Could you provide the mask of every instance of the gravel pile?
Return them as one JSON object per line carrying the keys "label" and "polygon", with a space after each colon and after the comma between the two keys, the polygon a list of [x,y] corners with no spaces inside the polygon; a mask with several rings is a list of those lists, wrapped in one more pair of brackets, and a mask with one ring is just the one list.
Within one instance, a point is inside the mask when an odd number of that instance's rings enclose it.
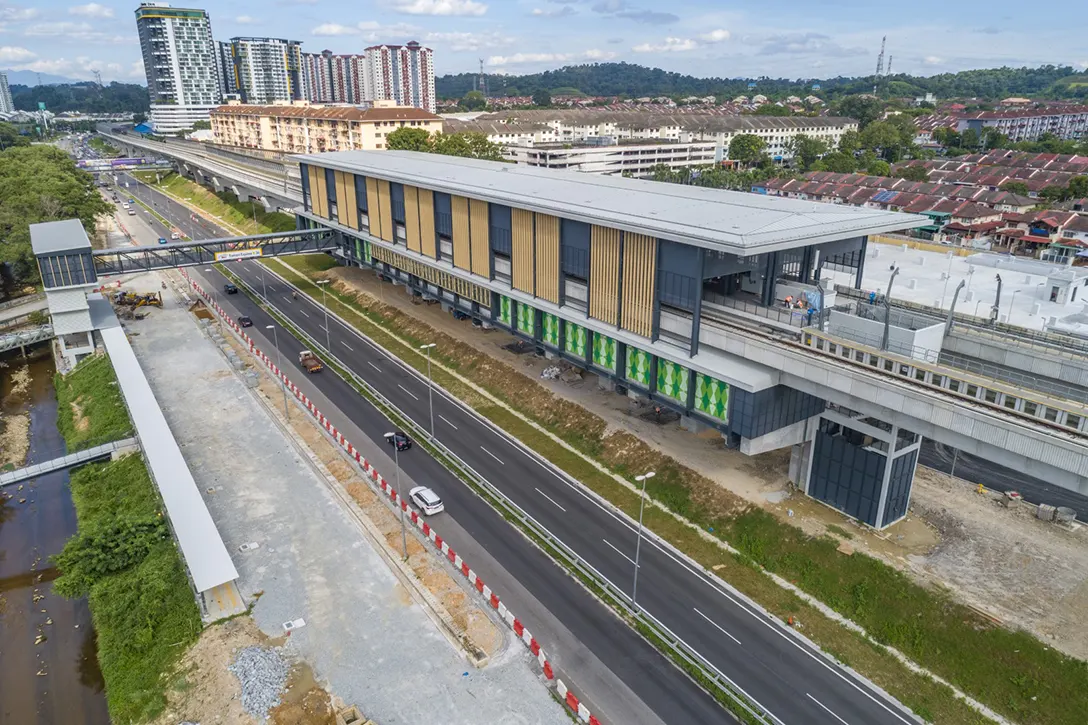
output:
{"label": "gravel pile", "polygon": [[241,684],[243,709],[250,715],[263,721],[267,719],[269,711],[279,703],[281,693],[286,684],[289,667],[277,650],[251,646],[240,651],[234,662],[228,668],[239,680]]}

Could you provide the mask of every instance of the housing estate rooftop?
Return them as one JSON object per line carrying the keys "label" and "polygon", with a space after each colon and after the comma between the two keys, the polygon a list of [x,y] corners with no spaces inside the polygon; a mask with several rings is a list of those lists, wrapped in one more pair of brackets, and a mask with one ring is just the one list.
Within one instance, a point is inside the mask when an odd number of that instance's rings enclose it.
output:
{"label": "housing estate rooftop", "polygon": [[613,176],[605,176],[408,151],[343,151],[291,156],[294,161],[357,174],[368,175],[575,220],[663,238],[742,256],[866,235],[899,231],[931,223],[924,216],[879,210]]}

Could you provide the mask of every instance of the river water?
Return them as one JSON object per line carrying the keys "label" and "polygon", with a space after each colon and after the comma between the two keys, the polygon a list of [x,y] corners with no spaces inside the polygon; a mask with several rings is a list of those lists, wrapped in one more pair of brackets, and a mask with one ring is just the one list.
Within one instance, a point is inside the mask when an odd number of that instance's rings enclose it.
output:
{"label": "river water", "polygon": [[[77,526],[67,472],[56,472],[0,491],[0,725],[105,725],[109,723],[102,678],[98,666],[94,633],[86,600],[70,601],[53,593],[51,581],[58,575],[49,558],[60,551]],[[20,371],[17,357],[8,360],[12,367],[0,369],[0,416],[30,415],[30,448],[27,463],[44,462],[64,453],[64,442],[57,428],[57,402],[52,382],[54,368],[51,357],[29,363],[30,384],[16,387]]]}

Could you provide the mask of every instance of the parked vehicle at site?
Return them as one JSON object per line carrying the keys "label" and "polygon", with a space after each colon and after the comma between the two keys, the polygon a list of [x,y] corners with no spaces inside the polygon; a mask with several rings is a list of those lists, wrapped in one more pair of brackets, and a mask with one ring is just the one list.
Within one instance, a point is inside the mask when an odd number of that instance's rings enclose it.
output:
{"label": "parked vehicle at site", "polygon": [[313,352],[309,350],[304,350],[299,353],[299,365],[309,373],[315,373],[320,371],[324,367]]}

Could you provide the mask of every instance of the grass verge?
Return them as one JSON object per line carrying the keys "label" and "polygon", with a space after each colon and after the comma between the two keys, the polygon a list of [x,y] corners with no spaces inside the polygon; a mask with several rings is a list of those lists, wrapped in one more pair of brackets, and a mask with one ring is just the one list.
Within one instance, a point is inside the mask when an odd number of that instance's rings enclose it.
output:
{"label": "grass verge", "polygon": [[[906,667],[887,651],[837,623],[764,575],[753,553],[768,561],[765,536],[781,527],[782,537],[816,547],[837,545],[829,539],[811,539],[757,509],[734,505],[726,508],[721,500],[707,500],[707,485],[721,489],[704,479],[697,491],[687,484],[688,477],[699,475],[625,434],[604,435],[605,421],[579,407],[556,398],[529,379],[464,344],[368,297],[351,298],[338,289],[329,289],[329,307],[417,370],[426,370],[426,359],[416,351],[423,342],[439,342],[437,359],[470,379],[484,381],[489,392],[582,452],[623,475],[650,468],[658,472],[651,492],[654,498],[718,536],[737,533],[741,540],[729,542],[746,553],[735,557],[665,511],[655,508],[646,509],[647,526],[779,617],[793,616],[804,624],[805,634],[840,660],[857,669],[929,721],[944,723],[983,723],[989,721],[956,697],[951,689]],[[638,516],[638,497],[633,492],[571,450],[545,436],[519,416],[489,400],[436,366],[434,380],[487,418],[630,515]],[[334,264],[327,256],[290,257],[295,273],[274,262],[272,267],[312,296],[321,296],[313,280]],[[1024,722],[1073,723],[1079,719],[1031,719]],[[830,581],[840,574],[843,564],[831,560]],[[706,509],[727,510],[706,522]],[[872,564],[898,576],[895,570],[865,556]],[[927,607],[909,616],[906,621],[916,621]],[[900,583],[925,592],[900,575]],[[808,552],[789,554],[804,562]],[[620,465],[626,455],[634,462]],[[1041,642],[1025,637],[1043,650]],[[824,560],[823,548],[814,549]],[[397,330],[396,338],[387,329]]]}
{"label": "grass verge", "polygon": [[[159,496],[140,455],[130,455],[115,461],[82,467],[73,473],[70,484],[78,521],[78,531],[55,558],[61,576],[53,584],[58,593],[71,598],[87,596],[98,639],[98,656],[105,683],[111,720],[116,723],[139,723],[152,719],[165,709],[166,679],[180,656],[201,632],[200,616],[177,549],[167,528]],[[88,442],[90,434],[115,439],[132,431],[108,357],[94,356],[82,362],[68,376],[55,379],[60,408],[60,428],[71,451]]]}
{"label": "grass verge", "polygon": [[66,376],[57,375],[54,380],[58,401],[58,425],[70,452],[76,451],[125,438],[131,435],[132,428],[110,360],[104,355],[93,355],[83,361]]}
{"label": "grass verge", "polygon": [[[224,221],[248,234],[289,231],[296,229],[294,216],[278,212],[267,212],[260,203],[240,201],[232,192],[214,192],[173,172],[164,174],[146,171],[142,172],[134,172],[134,176],[150,186],[172,195]],[[161,180],[156,181],[157,175]]]}

